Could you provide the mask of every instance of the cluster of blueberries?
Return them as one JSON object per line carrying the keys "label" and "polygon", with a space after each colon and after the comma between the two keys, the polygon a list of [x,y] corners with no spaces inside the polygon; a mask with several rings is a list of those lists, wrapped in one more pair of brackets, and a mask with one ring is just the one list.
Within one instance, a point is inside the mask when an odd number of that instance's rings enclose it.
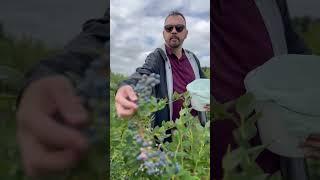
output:
{"label": "cluster of blueberries", "polygon": [[141,78],[138,82],[134,87],[134,91],[138,94],[139,99],[141,99],[147,102],[149,101],[152,94],[152,90],[156,85],[160,83],[160,75],[153,73],[152,72],[149,76],[145,74],[143,74]]}
{"label": "cluster of blueberries", "polygon": [[155,150],[156,149],[151,146],[153,145],[152,141],[145,140],[142,136],[138,135],[137,134],[134,138],[139,145],[141,146],[140,150],[140,154],[138,155],[137,160],[142,161],[143,161],[142,166],[141,164],[141,169],[146,169],[147,174],[150,175],[158,175],[163,173],[163,171],[164,167],[168,165],[167,156],[164,152],[159,149]]}

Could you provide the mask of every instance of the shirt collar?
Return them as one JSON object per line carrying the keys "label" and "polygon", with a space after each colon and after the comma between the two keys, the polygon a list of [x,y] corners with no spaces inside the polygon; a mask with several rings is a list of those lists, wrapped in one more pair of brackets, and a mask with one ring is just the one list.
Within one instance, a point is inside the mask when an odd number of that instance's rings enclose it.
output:
{"label": "shirt collar", "polygon": [[[174,52],[173,51],[172,48],[171,48],[165,44],[165,48],[166,52],[169,56],[176,55],[172,53]],[[182,47],[182,56],[184,54],[184,50]]]}

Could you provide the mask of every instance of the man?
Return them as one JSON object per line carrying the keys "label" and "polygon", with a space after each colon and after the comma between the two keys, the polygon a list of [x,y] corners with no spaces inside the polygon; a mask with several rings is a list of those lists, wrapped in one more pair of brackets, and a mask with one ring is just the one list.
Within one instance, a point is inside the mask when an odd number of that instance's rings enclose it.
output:
{"label": "man", "polygon": [[[212,67],[213,69],[212,74],[214,74],[211,85],[212,94],[215,99],[221,103],[224,103],[236,99],[246,92],[243,80],[247,73],[266,62],[274,56],[285,54],[308,54],[310,53],[302,41],[293,30],[290,24],[290,18],[285,0],[260,0],[262,1],[248,0],[241,1],[237,0],[212,0],[211,18],[211,32],[212,36],[211,45]],[[212,131],[212,152],[213,176],[218,180],[222,179],[223,175],[222,168],[222,160],[227,150],[228,144],[231,144],[232,149],[237,148],[232,132],[237,127],[231,120],[213,122]],[[280,169],[280,157],[265,149],[257,158],[257,162],[266,173],[274,173]],[[257,145],[261,144],[259,134],[251,140],[252,145]],[[315,145],[314,141],[308,140],[305,145]]]}
{"label": "man", "polygon": [[[77,96],[74,88],[64,72],[72,72],[81,75],[93,60],[100,56],[96,53],[90,53],[104,48],[109,39],[109,12],[107,11],[103,18],[90,20],[84,24],[82,32],[67,45],[62,52],[57,55],[42,61],[29,72],[26,76],[26,82],[18,100],[17,121],[18,126],[17,131],[17,137],[21,149],[22,161],[25,171],[28,176],[36,176],[68,169],[74,166],[81,158],[85,153],[88,147],[88,139],[77,129],[88,125],[87,111],[82,105],[80,97]],[[55,114],[60,114],[62,118],[63,122],[55,116]]]}
{"label": "man", "polygon": [[[142,67],[137,68],[135,73],[127,80],[121,83],[115,97],[117,114],[121,117],[128,117],[133,115],[137,109],[137,106],[135,102],[138,98],[130,85],[135,85],[140,77],[144,74],[148,74],[155,73],[160,75],[160,84],[155,87],[155,96],[158,98],[168,98],[169,102],[171,101],[173,92],[182,93],[186,91],[187,84],[198,78],[204,78],[204,73],[202,72],[198,58],[191,52],[182,47],[184,40],[187,38],[188,32],[184,15],[176,11],[172,11],[166,18],[164,24],[163,37],[165,41],[165,45],[161,48],[158,48],[147,56],[146,60]],[[182,106],[183,101],[177,101],[173,103],[170,103],[162,110],[155,113],[155,119],[154,126],[160,126],[163,120],[174,120],[179,117],[179,112]],[[202,122],[204,122],[205,118],[203,113],[199,113]],[[195,111],[192,115],[196,115]]]}

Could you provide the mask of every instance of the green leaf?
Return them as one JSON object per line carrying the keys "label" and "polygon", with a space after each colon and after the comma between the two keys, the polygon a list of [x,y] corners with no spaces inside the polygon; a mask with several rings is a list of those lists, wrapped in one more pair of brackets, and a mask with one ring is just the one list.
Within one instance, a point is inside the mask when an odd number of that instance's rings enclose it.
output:
{"label": "green leaf", "polygon": [[179,113],[180,117],[184,116],[188,114],[189,114],[190,110],[191,109],[186,108],[182,109]]}
{"label": "green leaf", "polygon": [[247,124],[251,125],[255,125],[255,124],[262,116],[262,112],[255,112],[251,117],[250,116],[246,122]]}
{"label": "green leaf", "polygon": [[279,171],[270,176],[267,180],[282,180],[281,172]]}
{"label": "green leaf", "polygon": [[241,173],[236,173],[226,174],[224,180],[267,180],[268,174],[264,174],[254,175],[249,174],[245,172]]}
{"label": "green leaf", "polygon": [[241,156],[243,153],[244,149],[242,148],[241,147],[230,152],[230,145],[229,147],[229,152],[224,156],[223,161],[223,169],[227,172],[232,171],[240,164],[242,160]]}
{"label": "green leaf", "polygon": [[167,129],[171,129],[171,128],[175,127],[175,122],[171,120],[172,121],[162,121],[162,125],[167,131]]}
{"label": "green leaf", "polygon": [[185,125],[184,120],[181,116],[178,120],[177,118],[175,122],[176,124],[176,126],[178,131],[182,131],[186,129]]}
{"label": "green leaf", "polygon": [[256,136],[257,132],[257,129],[255,125],[246,125],[245,127],[244,125],[245,139],[247,141],[248,141],[252,139],[252,138]]}
{"label": "green leaf", "polygon": [[[242,162],[241,167],[243,169],[243,173],[244,173],[251,177],[250,179],[252,179],[252,177],[260,177],[261,174],[264,174],[264,172],[253,159],[247,159],[247,160]],[[249,158],[247,154],[246,157],[247,158]]]}
{"label": "green leaf", "polygon": [[255,176],[251,179],[254,180],[266,180],[269,175],[270,174],[262,174],[260,175]]}
{"label": "green leaf", "polygon": [[242,119],[246,119],[252,112],[254,108],[254,97],[252,93],[246,93],[246,94],[240,97],[236,100],[236,110],[239,114],[241,118]]}
{"label": "green leaf", "polygon": [[236,143],[240,146],[246,148],[248,148],[249,144],[245,137],[242,136],[240,130],[240,128],[238,128],[234,130],[233,133],[234,138]]}
{"label": "green leaf", "polygon": [[210,116],[214,118],[214,120],[223,120],[232,116],[231,115],[228,111],[227,113],[227,107],[226,109],[225,105],[218,103],[214,103],[216,104],[213,104],[211,109],[210,110],[210,114],[211,112]]}
{"label": "green leaf", "polygon": [[252,148],[248,150],[248,154],[249,154],[251,158],[255,160],[259,155],[262,151],[266,149],[267,145],[259,145],[261,146],[257,146]]}
{"label": "green leaf", "polygon": [[192,176],[190,172],[188,171],[182,170],[178,173],[178,177],[182,180],[200,180],[200,178],[198,177]]}
{"label": "green leaf", "polygon": [[176,156],[180,158],[187,157],[189,155],[187,153],[183,152],[178,152],[177,151]]}
{"label": "green leaf", "polygon": [[172,96],[172,100],[174,101],[178,100],[182,98],[183,94],[180,94],[175,91]]}

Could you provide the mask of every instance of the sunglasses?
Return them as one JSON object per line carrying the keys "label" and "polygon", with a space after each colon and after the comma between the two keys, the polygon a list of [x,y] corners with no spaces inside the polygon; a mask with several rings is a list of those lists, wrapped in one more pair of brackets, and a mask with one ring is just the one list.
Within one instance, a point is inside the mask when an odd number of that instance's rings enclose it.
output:
{"label": "sunglasses", "polygon": [[184,30],[185,26],[186,25],[179,24],[177,25],[165,25],[164,28],[166,32],[171,33],[173,30],[174,27],[178,33],[182,32]]}

